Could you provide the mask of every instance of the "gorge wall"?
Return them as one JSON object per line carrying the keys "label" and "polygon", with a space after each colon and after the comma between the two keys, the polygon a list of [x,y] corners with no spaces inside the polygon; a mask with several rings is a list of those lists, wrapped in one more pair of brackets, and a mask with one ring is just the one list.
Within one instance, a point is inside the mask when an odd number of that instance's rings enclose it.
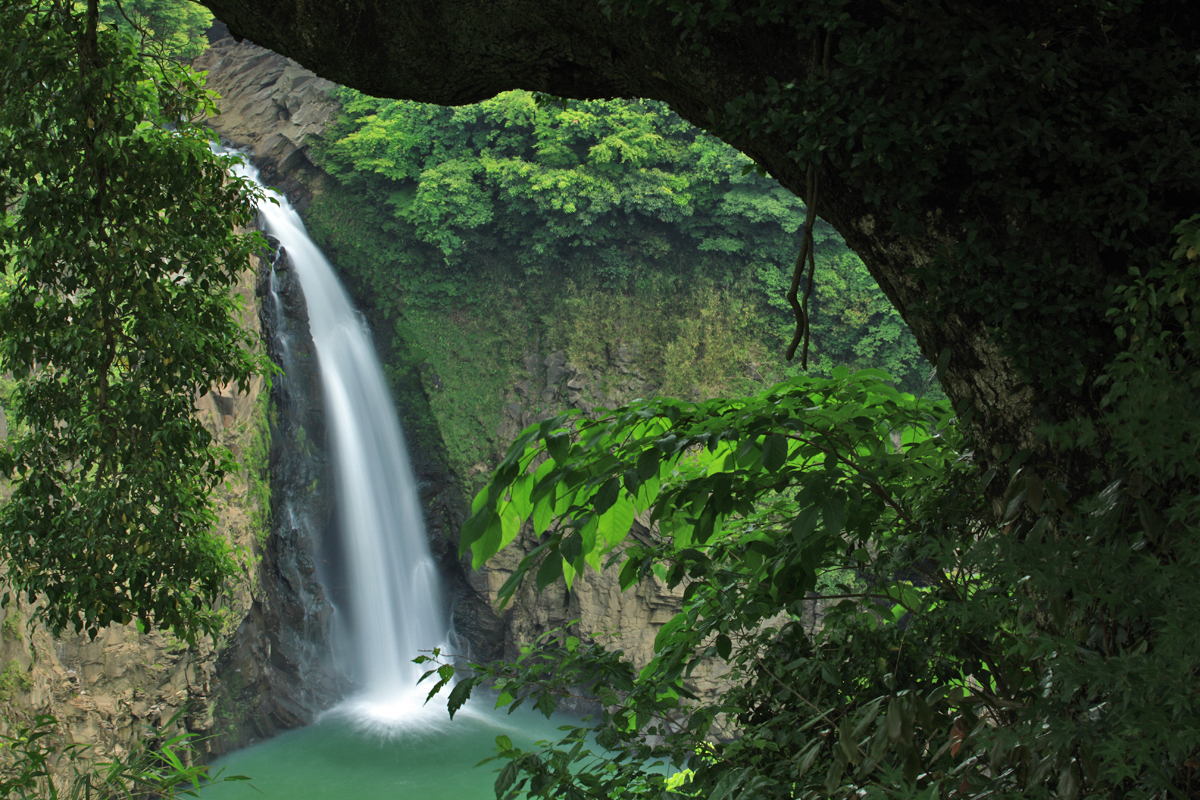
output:
{"label": "gorge wall", "polygon": [[[337,667],[333,609],[345,588],[337,578],[338,542],[323,442],[325,423],[303,295],[290,276],[286,256],[262,257],[240,286],[248,326],[260,331],[273,360],[284,368],[267,393],[261,379],[246,392],[220,386],[197,401],[197,411],[215,436],[247,465],[218,499],[221,528],[238,550],[243,577],[227,591],[224,628],[219,638],[190,647],[159,631],[141,632],[134,626],[110,626],[95,641],[27,626],[30,609],[10,605],[0,623],[0,700],[20,709],[55,713],[71,741],[96,744],[98,756],[127,750],[147,729],[175,719],[174,730],[200,734],[200,750],[211,757],[307,722],[352,688]],[[496,309],[443,306],[402,315],[380,302],[364,273],[347,268],[342,278],[370,321],[411,448],[433,553],[441,568],[458,651],[480,660],[516,656],[521,644],[550,629],[572,624],[576,633],[624,649],[639,667],[651,658],[656,631],[679,609],[679,593],[651,579],[623,594],[614,575],[582,574],[569,592],[561,581],[538,594],[526,586],[499,617],[494,610],[497,591],[535,541],[527,536],[476,572],[458,556],[457,536],[471,499],[508,445],[524,427],[574,408],[586,413],[652,395],[659,390],[633,324],[621,309],[587,309],[607,327],[596,357],[585,366],[571,362],[562,341],[503,312],[524,302],[517,285],[495,284]],[[287,194],[333,260],[353,261],[355,244],[339,214],[352,207],[340,183],[317,166],[311,148],[340,110],[331,84],[268,50],[227,38],[215,42],[195,63],[220,98],[221,114],[210,121],[224,143],[246,151],[266,182]],[[719,675],[699,673],[692,689],[711,689]],[[499,346],[488,339],[506,326]],[[751,366],[749,379],[763,380]]]}

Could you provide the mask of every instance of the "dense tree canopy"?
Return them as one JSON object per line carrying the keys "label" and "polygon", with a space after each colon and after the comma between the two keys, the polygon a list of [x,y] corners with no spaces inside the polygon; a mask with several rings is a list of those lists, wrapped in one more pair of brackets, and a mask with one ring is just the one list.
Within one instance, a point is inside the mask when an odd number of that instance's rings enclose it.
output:
{"label": "dense tree canopy", "polygon": [[143,55],[185,61],[189,61],[199,55],[207,44],[206,33],[213,23],[213,17],[203,6],[186,0],[103,0],[99,7],[99,22],[105,26],[132,35]]}
{"label": "dense tree canopy", "polygon": [[327,77],[375,94],[451,104],[478,101],[504,89],[523,88],[574,97],[654,97],[753,156],[786,186],[803,195],[810,162],[820,178],[819,214],[845,237],[913,328],[928,358],[950,349],[945,382],[950,398],[971,404],[985,448],[1029,446],[1036,421],[1095,406],[1089,388],[1118,346],[1105,317],[1109,293],[1135,263],[1155,263],[1174,224],[1191,213],[1196,200],[1194,10],[1186,3],[1089,2],[1054,6],[1019,2],[947,6],[933,0],[899,5],[873,0],[798,4],[786,2],[513,3],[499,15],[490,4],[359,0],[354,13],[287,1],[211,0],[209,5],[236,31],[300,60]]}
{"label": "dense tree canopy", "polygon": [[[464,474],[476,463],[496,461],[509,442],[488,443],[498,426],[496,396],[518,381],[529,349],[562,350],[575,366],[603,382],[622,369],[615,361],[621,348],[637,353],[623,368],[636,370],[652,391],[689,399],[753,390],[801,369],[781,357],[795,323],[785,298],[805,207],[784,188],[754,172],[748,158],[683,121],[659,103],[643,101],[541,102],[528,92],[511,92],[478,104],[454,108],[372,98],[342,89],[343,111],[311,148],[315,161],[332,176],[307,212],[307,225],[380,317],[379,334],[421,355],[421,369],[435,371],[445,388],[430,395],[453,465]],[[915,393],[928,384],[928,367],[906,326],[860,262],[827,224],[817,223],[814,231],[823,291],[812,299],[811,371],[828,376],[836,365],[882,368]],[[390,366],[403,371],[404,355],[393,354]],[[496,295],[510,298],[497,309]]]}
{"label": "dense tree canopy", "polygon": [[[487,282],[470,280],[472,265],[510,258],[522,264],[525,278],[546,279],[556,270],[618,293],[655,281],[667,282],[673,294],[703,282],[726,288],[747,277],[763,300],[790,314],[783,299],[806,209],[795,196],[751,170],[751,160],[678,118],[660,103],[620,101],[541,103],[528,92],[514,92],[458,109],[400,101],[381,101],[344,89],[342,116],[314,149],[320,165],[372,205],[391,211],[389,230],[403,225],[408,236],[401,246],[433,245],[441,254],[422,251],[388,278],[409,284],[403,302],[440,303],[488,298]],[[862,265],[828,225],[819,221],[813,233],[831,286],[826,297],[818,297],[818,349],[828,355],[824,365],[877,366],[899,375],[913,388],[924,378],[920,355]]]}

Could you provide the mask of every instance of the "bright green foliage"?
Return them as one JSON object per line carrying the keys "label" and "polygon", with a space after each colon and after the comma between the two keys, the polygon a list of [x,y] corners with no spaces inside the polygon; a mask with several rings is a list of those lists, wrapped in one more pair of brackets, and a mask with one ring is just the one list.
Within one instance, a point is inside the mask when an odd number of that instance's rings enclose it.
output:
{"label": "bright green foliage", "polygon": [[[450,697],[452,713],[480,682],[497,681],[500,706],[533,702],[548,713],[572,686],[591,685],[604,706],[595,741],[617,755],[591,752],[581,726],[541,752],[502,746],[498,798],[525,788],[537,796],[661,797],[666,785],[651,767],[664,761],[695,772],[678,794],[718,798],[875,797],[1000,796],[1005,797],[1154,796],[1185,779],[1200,737],[1194,688],[1200,642],[1189,609],[1200,607],[1200,589],[1186,577],[1200,567],[1193,509],[1186,505],[1161,519],[1149,503],[1172,478],[1145,466],[1098,497],[1067,503],[1062,486],[1041,479],[1025,453],[1013,457],[999,516],[982,497],[998,471],[977,468],[945,406],[913,401],[870,373],[842,374],[831,380],[797,379],[752,398],[691,405],[669,400],[635,404],[597,420],[563,417],[526,430],[476,499],[462,539],[478,567],[528,525],[543,536],[499,593],[506,600],[529,575],[539,588],[587,569],[619,568],[623,588],[653,573],[672,586],[685,586],[683,609],[655,638],[655,659],[640,672],[595,641],[554,630],[529,647],[515,665],[475,666]],[[700,704],[689,690],[693,669],[714,658],[730,666],[729,685],[720,697]],[[804,628],[806,606],[823,596],[832,602],[819,630]],[[653,527],[631,542],[630,525],[638,514]],[[1075,550],[1075,541],[1107,540],[1093,555]],[[1169,310],[1181,284],[1168,282],[1160,306]],[[713,741],[719,714],[735,728]]]}
{"label": "bright green foliage", "polygon": [[[1197,440],[1196,328],[1200,311],[1184,299],[1200,291],[1195,265],[1200,238],[1194,218],[1178,226],[1174,260],[1134,273],[1129,286],[1112,294],[1115,331],[1132,346],[1106,370],[1100,420],[1046,427],[1047,441],[1066,452],[1112,441],[1112,475],[1101,492],[1075,497],[1031,451],[992,454],[1005,468],[978,466],[945,407],[914,402],[869,374],[792,381],[754,398],[691,405],[670,401],[637,404],[597,420],[556,418],[522,434],[475,503],[462,535],[478,566],[530,524],[543,538],[500,592],[507,599],[530,574],[539,588],[584,570],[620,566],[623,587],[653,572],[673,586],[686,585],[683,610],[658,633],[655,660],[640,673],[596,643],[553,631],[513,665],[480,667],[455,688],[458,703],[482,680],[498,680],[501,706],[532,700],[549,710],[567,686],[594,685],[605,707],[595,741],[619,754],[596,761],[576,729],[544,753],[501,747],[507,765],[497,786],[552,797],[584,789],[626,797],[661,797],[663,779],[648,768],[660,759],[695,771],[679,792],[701,797],[935,797],[950,794],[1019,797],[1154,797],[1187,787],[1200,755],[1200,702],[1195,694],[1200,634],[1193,622],[1200,601],[1197,491],[1200,473],[1190,442]],[[717,700],[680,709],[693,669],[710,658],[730,666],[730,685]],[[836,601],[816,632],[801,626],[806,602],[832,595]],[[735,724],[733,740],[710,741],[719,714]],[[650,537],[626,538],[635,514],[648,514]],[[995,481],[1006,488],[995,505],[983,499]]]}
{"label": "bright green foliage", "polygon": [[[679,551],[708,546],[745,527],[757,532],[767,526],[783,530],[794,518],[792,537],[809,553],[801,559],[807,578],[792,574],[792,568],[767,570],[759,578],[784,580],[799,597],[815,586],[815,572],[846,530],[865,544],[875,526],[895,526],[898,501],[913,473],[938,477],[957,456],[934,431],[948,423],[946,407],[920,402],[888,386],[885,373],[861,372],[851,377],[843,367],[833,379],[796,379],[748,399],[711,401],[694,406],[670,399],[636,404],[595,421],[578,419],[575,435],[562,427],[572,415],[549,420],[522,433],[475,502],[472,518],[463,529],[462,547],[471,547],[477,567],[517,536],[523,521],[531,520],[538,535],[556,522],[573,531],[560,545],[550,542],[530,558],[527,566],[539,562],[543,550],[560,554],[563,567],[547,567],[542,585],[565,572],[568,581],[587,564],[598,570],[604,558],[623,542],[637,513],[649,513]],[[789,497],[780,490],[803,483],[799,497]],[[521,582],[526,568],[517,569],[507,589]],[[625,575],[627,587],[638,577],[636,570]],[[551,456],[532,467],[543,451]],[[779,594],[784,604],[797,598]]]}
{"label": "bright green foliage", "polygon": [[12,700],[14,692],[32,687],[32,681],[27,673],[15,658],[8,662],[0,676],[0,702],[8,702]]}
{"label": "bright green foliage", "polygon": [[[541,298],[564,294],[568,278],[591,300],[607,293],[642,298],[645,303],[695,304],[697,293],[712,289],[736,293],[755,315],[758,342],[773,352],[790,329],[779,288],[789,280],[805,209],[792,194],[750,170],[748,158],[681,120],[660,103],[645,101],[586,101],[539,105],[528,92],[509,92],[470,107],[445,108],[404,101],[382,101],[344,89],[344,116],[315,150],[323,167],[384,212],[370,227],[391,234],[377,271],[385,274],[371,282],[397,296],[391,305],[445,307],[491,303],[496,269],[525,296]],[[816,343],[822,375],[840,363],[891,369],[915,388],[923,375],[921,359],[903,324],[858,261],[829,227],[821,223],[816,231],[820,268],[828,271],[831,291],[818,293]],[[339,247],[354,247],[343,239],[363,233],[317,225]],[[397,270],[395,251],[410,251]]]}
{"label": "bright green foliage", "polygon": [[16,278],[11,272],[11,267],[8,265],[4,265],[9,268],[0,271],[0,304],[5,301],[16,283]]}
{"label": "bright green foliage", "polygon": [[8,410],[23,426],[0,453],[0,472],[15,479],[13,495],[0,512],[0,544],[10,584],[27,594],[49,625],[95,631],[111,622],[154,621],[190,639],[213,622],[205,604],[217,595],[232,565],[226,544],[216,532],[208,498],[235,464],[229,452],[216,446],[192,412],[195,398],[214,384],[245,383],[260,366],[248,334],[235,323],[236,302],[230,292],[259,237],[233,233],[253,219],[252,186],[227,176],[228,159],[211,154],[207,130],[188,122],[212,106],[197,77],[182,67],[142,60],[129,37],[96,27],[66,3],[7,3],[0,11],[0,194],[9,213],[0,232],[0,249],[16,280],[0,310],[0,369],[22,377]]}
{"label": "bright green foliage", "polygon": [[[596,741],[619,755],[598,760],[582,744],[583,729],[571,731],[552,754],[507,749],[497,797],[522,787],[545,797],[562,796],[570,784],[594,796],[659,797],[666,778],[646,768],[660,759],[695,770],[691,781],[677,791],[701,797],[798,797],[851,777],[849,792],[878,780],[900,797],[942,782],[954,763],[940,736],[956,717],[978,718],[962,690],[968,676],[989,680],[983,650],[974,653],[951,619],[1009,606],[1008,598],[989,590],[994,551],[980,504],[969,490],[977,481],[946,406],[919,401],[890,387],[885,373],[839,371],[834,379],[798,378],[753,397],[692,405],[669,400],[635,404],[596,421],[552,419],[523,433],[476,502],[462,537],[479,565],[515,537],[526,519],[543,538],[500,592],[507,599],[526,575],[534,575],[539,588],[563,575],[569,582],[585,568],[620,564],[623,588],[653,572],[672,586],[686,585],[683,611],[659,630],[654,660],[638,674],[617,654],[556,631],[529,649],[515,666],[492,666],[455,687],[460,701],[483,676],[499,677],[500,706],[536,699],[540,708],[553,709],[557,690],[570,685],[594,685],[605,708]],[[715,657],[731,666],[730,689],[716,701],[683,709],[694,668]],[[800,620],[819,589],[836,600],[819,635],[811,639]],[[720,713],[736,723],[738,738],[714,743],[707,738]],[[1018,645],[1018,622],[981,640],[998,648]],[[627,541],[631,523],[636,515],[653,524],[650,535]],[[831,586],[822,573],[847,577]],[[662,744],[650,744],[643,735],[663,736]]]}
{"label": "bright green foliage", "polygon": [[[612,4],[613,14],[674,11],[683,44],[703,51],[726,25],[790,27],[799,42],[816,43],[811,69],[774,77],[713,115],[713,126],[730,140],[765,134],[795,143],[794,159],[858,197],[884,231],[941,249],[906,275],[920,296],[905,312],[920,315],[979,314],[978,330],[1032,390],[1035,406],[1010,397],[959,398],[991,418],[959,419],[992,439],[936,475],[897,475],[897,483],[935,501],[911,507],[912,527],[856,531],[856,490],[832,485],[829,510],[801,501],[813,477],[768,483],[770,438],[789,429],[779,419],[759,431],[760,465],[736,461],[711,475],[681,474],[659,516],[655,557],[670,578],[692,579],[682,615],[658,640],[659,662],[636,678],[593,648],[574,658],[548,645],[516,669],[498,668],[509,699],[523,691],[545,695],[558,671],[583,684],[588,670],[613,692],[600,741],[620,750],[612,765],[574,779],[563,770],[573,747],[541,757],[504,748],[512,762],[503,789],[524,784],[545,797],[594,780],[617,796],[654,796],[659,787],[644,768],[654,757],[689,758],[698,797],[1191,797],[1200,783],[1200,583],[1200,465],[1195,452],[1200,436],[1196,218],[1177,226],[1174,252],[1166,233],[1200,204],[1196,27],[1189,6],[1142,2],[881,4],[639,0]],[[669,419],[646,463],[673,457],[678,438],[744,441],[745,424],[734,415],[704,432],[693,409],[661,406],[607,430],[534,431],[567,495],[565,528],[553,529],[535,558],[554,551],[568,573],[608,544],[598,529],[613,490],[621,496],[630,463],[645,489],[625,441],[654,419]],[[779,617],[777,572],[759,567],[779,551],[729,547],[716,515],[725,501],[749,523],[777,504],[774,491],[793,497],[792,530],[824,536],[841,524],[846,547],[826,569],[867,564],[869,594],[886,594],[883,609],[862,597],[810,638]],[[742,736],[730,743],[704,743],[711,709],[700,709],[696,730],[670,736],[658,751],[626,732],[655,725],[677,689],[672,669],[703,653],[732,663],[737,684],[721,698]],[[465,531],[483,556],[511,533],[511,516],[547,514],[539,479],[521,477],[531,454],[514,452],[481,499]],[[685,537],[713,530],[710,549],[691,555],[670,537],[680,517]],[[1035,439],[1020,421],[1040,421],[1035,450],[1017,451],[1004,437]],[[773,542],[803,566],[806,537]],[[970,367],[962,394],[984,384],[982,367]],[[887,623],[893,602],[913,613],[905,625]],[[788,420],[806,426],[808,408],[794,408]],[[801,569],[792,582],[799,590],[814,584]],[[552,578],[556,566],[526,565]],[[954,425],[941,440],[955,451]],[[623,570],[643,555],[633,548]]]}
{"label": "bright green foliage", "polygon": [[[804,208],[790,192],[748,170],[748,158],[682,121],[661,104],[647,101],[540,103],[527,92],[509,92],[473,106],[454,108],[373,99],[345,89],[343,116],[313,148],[318,162],[342,184],[318,195],[306,219],[310,231],[375,307],[385,332],[390,328],[397,390],[407,429],[430,430],[435,417],[453,467],[465,475],[499,458],[500,398],[522,375],[524,352],[563,349],[574,364],[595,376],[615,375],[614,354],[623,345],[637,346],[633,367],[662,392],[689,399],[753,390],[796,371],[780,358],[795,323],[783,300],[799,241]],[[919,390],[927,369],[911,335],[859,261],[823,222],[815,230],[823,288],[816,293],[813,373],[828,376],[836,365],[885,368],[911,391]],[[418,371],[439,377],[427,400],[409,389]]]}
{"label": "bright green foliage", "polygon": [[213,17],[207,8],[190,0],[123,0],[119,3],[114,0],[103,0],[100,4],[100,19],[103,24],[134,36],[141,51],[180,61],[190,61],[199,55],[207,45],[206,31],[213,23]]}

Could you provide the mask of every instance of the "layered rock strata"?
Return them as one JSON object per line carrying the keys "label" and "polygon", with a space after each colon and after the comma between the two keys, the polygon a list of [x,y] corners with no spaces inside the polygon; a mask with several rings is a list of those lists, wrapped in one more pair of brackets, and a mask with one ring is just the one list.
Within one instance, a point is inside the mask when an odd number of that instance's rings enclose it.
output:
{"label": "layered rock strata", "polygon": [[248,42],[237,42],[227,37],[214,42],[192,63],[195,70],[207,72],[207,86],[219,95],[220,114],[209,119],[209,123],[225,142],[245,151],[260,170],[261,180],[286,194],[301,212],[325,175],[310,160],[307,150],[310,138],[319,135],[340,106],[330,95],[335,85],[285,58]]}

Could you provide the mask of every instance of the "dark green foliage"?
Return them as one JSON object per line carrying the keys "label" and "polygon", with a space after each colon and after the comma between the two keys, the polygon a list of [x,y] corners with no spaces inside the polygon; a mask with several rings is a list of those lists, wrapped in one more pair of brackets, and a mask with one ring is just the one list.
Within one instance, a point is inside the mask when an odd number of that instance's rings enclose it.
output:
{"label": "dark green foliage", "polygon": [[[989,467],[964,449],[959,426],[942,406],[915,403],[867,375],[786,383],[759,397],[691,406],[669,401],[639,404],[594,421],[559,419],[525,431],[478,498],[462,534],[478,565],[514,538],[526,518],[543,537],[500,593],[506,598],[534,570],[539,588],[560,575],[618,566],[623,587],[652,572],[672,585],[686,585],[683,611],[658,633],[655,660],[639,673],[599,643],[553,631],[513,665],[479,667],[464,683],[498,680],[501,706],[535,698],[550,708],[571,686],[592,685],[606,708],[594,727],[596,742],[616,752],[597,759],[576,729],[542,753],[499,748],[512,767],[504,784],[550,798],[595,788],[617,797],[657,797],[671,790],[651,767],[662,761],[693,770],[677,793],[701,797],[1125,797],[1185,796],[1200,764],[1200,707],[1196,695],[1200,633],[1192,622],[1200,603],[1197,501],[1196,308],[1200,231],[1195,218],[1179,225],[1173,259],[1133,273],[1128,287],[1114,293],[1110,318],[1129,349],[1105,371],[1101,418],[1045,428],[1046,440],[1065,453],[1111,442],[1113,472],[1100,493],[1075,496],[1032,451],[992,454],[1004,467]],[[715,658],[731,667],[730,682],[718,699],[684,706],[692,670]],[[821,596],[835,600],[817,632],[803,629],[805,606]],[[625,538],[634,513],[648,512],[656,526],[631,546]],[[993,504],[986,500],[991,485],[1006,487]]]}
{"label": "dark green foliage", "polygon": [[190,639],[214,623],[206,604],[218,595],[232,567],[227,545],[215,531],[209,497],[235,463],[193,415],[194,399],[214,385],[245,383],[260,366],[249,335],[235,321],[236,302],[230,292],[259,237],[233,233],[253,219],[252,187],[227,175],[228,159],[212,155],[206,130],[189,122],[212,104],[194,75],[182,67],[140,59],[132,41],[63,3],[7,3],[0,11],[0,194],[8,211],[0,237],[0,249],[12,280],[0,312],[0,369],[22,377],[7,407],[22,427],[0,453],[0,470],[15,481],[13,495],[0,513],[0,543],[10,584],[27,595],[51,627],[96,630],[112,622],[155,621]]}
{"label": "dark green foliage", "polygon": [[[605,755],[588,749],[582,726],[542,752],[502,747],[498,757],[510,760],[505,787],[556,798],[586,791],[614,797],[658,797],[667,789],[656,762],[693,770],[679,792],[698,797],[917,797],[993,795],[1005,797],[1152,796],[1187,784],[1200,744],[1195,686],[1200,635],[1189,621],[1200,604],[1200,588],[1188,578],[1200,565],[1191,503],[1159,518],[1152,503],[1181,470],[1173,461],[1166,476],[1145,467],[1096,496],[1069,501],[1062,485],[1043,480],[1028,453],[1015,455],[1003,473],[977,466],[946,406],[915,402],[870,374],[840,374],[833,380],[797,379],[756,397],[694,405],[665,400],[634,405],[597,420],[563,417],[526,430],[478,497],[462,535],[478,566],[515,538],[526,520],[543,537],[500,592],[505,600],[534,572],[539,589],[562,574],[569,582],[586,567],[618,569],[623,588],[652,573],[673,586],[686,586],[683,611],[659,630],[654,660],[641,672],[593,638],[552,631],[512,665],[475,666],[457,687],[496,681],[502,706],[535,701],[549,709],[580,685],[592,687],[605,708],[592,727]],[[715,659],[729,665],[729,683],[719,697],[698,704],[689,689],[693,670]],[[819,630],[806,629],[802,619],[820,597],[831,603]],[[651,538],[626,539],[633,516],[649,512]],[[1008,485],[998,514],[983,495],[994,480]],[[1169,281],[1160,307],[1169,309],[1181,286]],[[1149,437],[1158,421],[1134,423]]]}
{"label": "dark green foliage", "polygon": [[[833,488],[824,472],[827,463],[794,463],[809,477],[773,483],[778,429],[807,425],[808,407],[757,431],[762,460],[681,475],[656,507],[662,540],[650,563],[689,583],[684,612],[656,644],[675,664],[728,653],[739,681],[721,698],[741,737],[725,745],[701,740],[714,708],[701,709],[699,728],[660,749],[605,726],[622,755],[613,761],[645,781],[653,757],[689,758],[700,797],[1192,797],[1200,784],[1197,229],[1200,118],[1195,18],[1182,5],[1108,1],[1044,4],[612,3],[614,14],[666,7],[675,12],[683,42],[703,51],[725,25],[789,25],[813,53],[794,73],[765,76],[763,86],[714,114],[712,125],[730,140],[759,135],[794,144],[793,159],[820,169],[866,203],[850,213],[871,214],[892,243],[940,243],[906,278],[920,288],[905,311],[944,323],[947,314],[980,314],[980,335],[1030,387],[1026,397],[971,396],[987,383],[986,366],[956,366],[961,419],[939,439],[952,453],[956,429],[973,427],[989,446],[964,453],[952,465],[905,464],[897,484],[918,493],[889,508],[911,523],[856,529],[862,487]],[[580,425],[578,442],[551,442],[554,430],[530,431],[481,495],[465,533],[479,558],[507,538],[513,518],[534,511],[535,526],[566,514],[533,558],[565,556],[571,570],[604,546],[586,527],[597,518],[593,487],[622,470],[636,479],[678,459],[678,448],[746,437],[739,401],[730,401],[705,431],[698,420],[718,408],[658,406],[611,417],[607,430]],[[810,639],[772,615],[795,610],[777,602],[776,586],[814,585],[802,568],[793,574],[759,568],[784,547],[789,559],[810,569],[865,573],[867,589],[847,584],[845,595],[859,595]],[[739,530],[721,532],[726,505],[738,517],[755,524],[779,491],[794,498],[792,539],[779,535],[769,545],[738,547]],[[637,676],[646,686],[612,698],[615,711],[648,712],[634,726],[642,731],[662,705],[655,678],[672,679],[671,661]],[[540,439],[569,500],[537,520],[540,479],[521,476]],[[518,753],[519,777],[542,780],[552,797],[575,779]],[[644,469],[626,448],[646,446],[640,426],[669,421]],[[642,569],[640,550],[614,551],[627,582]],[[804,551],[840,528],[844,549]],[[687,535],[712,543],[689,549],[674,538],[678,518]],[[518,683],[529,669],[496,671]],[[927,348],[950,326],[931,326]]]}
{"label": "dark green foliage", "polygon": [[[987,12],[948,13],[934,0],[868,13],[841,0],[806,7],[775,0],[744,6],[727,0],[610,2],[614,15],[664,7],[676,12],[693,48],[728,24],[788,25],[800,40],[830,44],[832,71],[828,80],[819,74],[766,76],[763,89],[732,102],[714,122],[722,137],[778,133],[795,143],[791,156],[799,163],[813,163],[885,211],[878,225],[906,236],[927,236],[962,225],[966,238],[947,243],[938,257],[912,277],[922,283],[924,302],[915,312],[935,315],[956,306],[976,309],[1022,375],[1047,393],[1039,413],[1057,420],[1090,386],[1119,348],[1103,319],[1112,289],[1125,282],[1127,267],[1157,263],[1167,252],[1166,232],[1180,220],[1179,210],[1199,203],[1200,152],[1194,143],[1200,110],[1193,25],[1150,3],[1099,0],[1031,9],[1022,3],[999,3]],[[1150,34],[1140,24],[1161,12],[1161,24]],[[942,210],[940,220],[929,216],[930,204]]]}
{"label": "dark green foliage", "polygon": [[[465,682],[499,678],[500,705],[537,700],[549,709],[570,685],[591,685],[605,707],[595,741],[618,754],[598,760],[575,729],[551,753],[501,752],[516,765],[511,786],[552,798],[572,787],[613,797],[658,797],[666,779],[647,767],[660,760],[695,771],[684,792],[697,796],[798,797],[831,785],[839,796],[870,785],[904,797],[945,782],[959,752],[941,748],[943,732],[959,718],[978,719],[968,681],[987,674],[982,658],[1019,643],[1023,627],[1005,595],[994,591],[995,550],[983,504],[972,492],[976,477],[946,406],[918,401],[887,386],[885,374],[840,372],[833,380],[796,379],[752,398],[691,405],[668,400],[638,404],[596,421],[574,420],[573,433],[555,419],[525,431],[482,493],[462,534],[478,565],[516,536],[525,518],[545,537],[500,592],[506,599],[528,571],[564,573],[568,581],[588,566],[619,568],[624,588],[652,572],[673,586],[687,585],[683,611],[659,631],[652,663],[637,674],[619,654],[556,631],[529,649],[517,665],[487,667]],[[731,666],[730,686],[721,697],[698,706],[690,689],[692,670],[715,658]],[[999,610],[1012,624],[975,646],[958,622],[988,619]],[[807,605],[823,595],[833,602],[820,634],[812,639],[801,623]],[[657,524],[651,539],[625,540],[634,514],[647,512]],[[723,714],[722,740],[708,738]]]}

